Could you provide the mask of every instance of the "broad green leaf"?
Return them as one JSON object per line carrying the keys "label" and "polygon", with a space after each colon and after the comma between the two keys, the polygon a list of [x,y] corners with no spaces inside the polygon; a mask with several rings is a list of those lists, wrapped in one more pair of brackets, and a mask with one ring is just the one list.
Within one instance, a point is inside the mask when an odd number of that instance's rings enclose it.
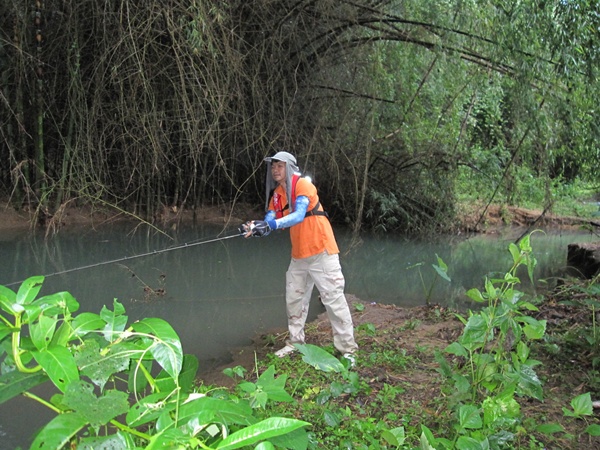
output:
{"label": "broad green leaf", "polygon": [[199,424],[221,423],[228,424],[239,424],[246,425],[255,421],[252,415],[252,409],[247,402],[234,403],[223,399],[203,396],[184,403],[180,408],[178,417],[180,426],[192,420]]}
{"label": "broad green leaf", "polygon": [[600,436],[600,425],[596,424],[590,424],[585,430],[585,432],[591,436],[596,436],[594,437]]}
{"label": "broad green leaf", "polygon": [[588,416],[593,414],[593,407],[590,393],[588,392],[575,397],[571,401],[571,405],[575,414],[578,416],[582,416],[584,415]]}
{"label": "broad green leaf", "polygon": [[430,429],[425,426],[426,425],[421,424],[422,432],[420,438],[420,446],[421,450],[436,450],[435,446],[437,443]]}
{"label": "broad green leaf", "polygon": [[538,432],[545,434],[551,434],[559,432],[563,432],[565,431],[562,425],[555,423],[550,423],[546,424],[543,424],[536,426],[535,430]]}
{"label": "broad green leaf", "polygon": [[459,410],[459,424],[461,428],[466,429],[477,429],[481,428],[483,424],[478,408],[473,405],[462,405]]}
{"label": "broad green leaf", "polygon": [[469,392],[469,391],[471,387],[471,383],[468,378],[463,375],[456,373],[452,376],[453,382],[454,380],[454,385],[457,392],[463,394]]}
{"label": "broad green leaf", "polygon": [[44,280],[44,276],[35,276],[29,278],[23,282],[17,292],[16,299],[16,303],[23,305],[30,304],[35,298],[39,292],[42,286]]}
{"label": "broad green leaf", "polygon": [[47,375],[41,370],[35,373],[23,373],[16,370],[5,373],[0,376],[0,405],[10,399],[19,395],[26,391],[47,381],[49,381]]}
{"label": "broad green leaf", "polygon": [[54,294],[42,297],[32,302],[32,306],[38,306],[49,316],[60,314],[66,311],[73,313],[79,309],[79,304],[75,298],[68,292],[59,292]]}
{"label": "broad green leaf", "polygon": [[382,434],[382,438],[388,443],[393,446],[398,447],[404,444],[405,438],[405,431],[404,427],[399,427],[392,429],[388,430],[384,430]]}
{"label": "broad green leaf", "polygon": [[521,252],[517,245],[513,243],[510,243],[508,249],[511,254],[513,259],[513,263],[517,263],[519,260],[521,256]]}
{"label": "broad green leaf", "polygon": [[232,450],[251,445],[260,441],[268,440],[270,438],[291,432],[299,428],[312,425],[310,423],[294,419],[271,417],[255,424],[249,426],[231,434],[217,445],[217,450]]}
{"label": "broad green leaf", "polygon": [[12,313],[11,305],[16,303],[17,294],[12,290],[4,286],[0,285],[0,305],[4,311],[8,313]]}
{"label": "broad green leaf", "polygon": [[54,384],[64,393],[67,384],[79,378],[79,373],[73,356],[66,347],[51,346],[46,349],[32,353],[38,363],[42,366]]}
{"label": "broad green leaf", "polygon": [[451,282],[451,278],[448,276],[447,272],[448,268],[444,261],[436,254],[438,265],[432,264],[433,267],[436,271],[440,277],[449,282]]}
{"label": "broad green leaf", "polygon": [[113,341],[125,329],[128,320],[128,316],[124,315],[125,311],[124,306],[115,299],[114,298],[113,303],[114,310],[112,311],[105,306],[104,305],[100,313],[100,317],[104,320],[106,324],[102,330],[106,340]]}
{"label": "broad green leaf", "polygon": [[189,354],[185,354],[183,358],[183,366],[181,371],[179,375],[179,386],[183,394],[190,392],[194,385],[199,367],[199,363],[198,358],[194,355]]}
{"label": "broad green leaf", "polygon": [[480,290],[475,288],[472,288],[466,292],[466,295],[470,298],[476,302],[481,303],[486,301],[482,294]]}
{"label": "broad green leaf", "polygon": [[100,450],[119,449],[123,450],[128,449],[135,449],[136,447],[135,442],[131,434],[119,431],[115,434],[107,436],[87,437],[80,439],[77,445],[77,450]]}
{"label": "broad green leaf", "polygon": [[80,415],[76,413],[66,413],[64,414],[59,414],[48,423],[44,427],[37,435],[32,444],[29,450],[53,450],[60,449],[67,445],[72,437],[74,437],[83,427],[87,425],[87,421]]}
{"label": "broad green leaf", "polygon": [[526,324],[523,330],[528,339],[540,339],[544,336],[546,329],[546,320],[538,320],[532,317],[528,316],[521,316],[518,320]]}
{"label": "broad green leaf", "polygon": [[183,361],[183,351],[179,337],[170,324],[163,320],[158,318],[147,318],[133,324],[132,327],[136,332],[154,336],[155,340],[154,344],[150,346],[150,352],[157,362],[172,378],[177,379],[182,367]]}
{"label": "broad green leaf", "polygon": [[489,299],[494,299],[498,297],[498,293],[492,281],[488,279],[486,279],[484,285],[485,283],[485,287],[486,295],[487,295]]}
{"label": "broad green leaf", "polygon": [[1,322],[0,323],[0,341],[2,341],[6,336],[10,335],[13,331],[18,331],[11,327],[10,327]]}
{"label": "broad green leaf", "polygon": [[485,450],[489,449],[489,445],[482,444],[477,440],[471,437],[465,436],[460,436],[456,443],[456,449],[461,450]]}
{"label": "broad green leaf", "polygon": [[[301,450],[305,450],[308,448],[309,440],[307,430],[303,427],[290,432],[283,435],[271,437],[268,443],[266,442],[263,444],[272,444],[278,449]],[[258,444],[260,445],[264,443]]]}
{"label": "broad green leaf", "polygon": [[165,449],[182,449],[189,448],[188,445],[190,440],[189,436],[184,435],[184,433],[178,429],[174,428],[168,428],[154,435],[151,439],[149,443],[145,448],[145,450]]}
{"label": "broad green leaf", "polygon": [[33,343],[38,350],[44,350],[50,345],[53,336],[56,329],[57,319],[41,314],[35,322],[29,325],[30,336]]}
{"label": "broad green leaf", "polygon": [[[484,400],[482,405],[484,412],[484,423],[488,429],[494,428],[494,424],[498,422],[502,425],[509,421],[516,419],[520,417],[520,405],[514,398],[512,394],[506,394],[496,397],[488,397]],[[502,426],[496,426],[496,428],[502,428]]]}
{"label": "broad green leaf", "polygon": [[141,399],[128,410],[126,417],[126,421],[129,426],[134,427],[138,427],[155,420],[165,411],[171,411],[176,407],[175,403],[168,403],[164,401],[168,393],[160,392],[159,393],[151,394]]}
{"label": "broad green leaf", "polygon": [[329,409],[326,409],[323,413],[323,418],[325,423],[328,427],[335,428],[339,427],[342,418],[340,416],[336,411],[333,411]]}
{"label": "broad green leaf", "polygon": [[468,353],[464,346],[462,345],[458,342],[453,342],[453,343],[449,345],[445,348],[445,352],[448,353],[467,358],[468,357]]}
{"label": "broad green leaf", "polygon": [[80,369],[82,375],[89,377],[92,382],[103,389],[105,384],[114,374],[125,371],[129,368],[131,359],[143,353],[135,344],[128,342],[121,342],[106,349],[102,349],[97,341],[92,339],[87,339],[82,346],[78,346],[73,356],[77,365]]}
{"label": "broad green leaf", "polygon": [[518,376],[518,392],[525,395],[529,396],[541,401],[543,400],[543,394],[542,385],[537,375],[534,370],[530,367],[526,365],[521,365],[520,369],[517,374]]}
{"label": "broad green leaf", "polygon": [[287,375],[283,374],[276,378],[274,376],[275,370],[274,366],[270,366],[259,378],[256,383],[268,396],[269,400],[284,402],[291,402],[294,400],[285,390],[285,386],[287,379]]}
{"label": "broad green leaf", "polygon": [[340,361],[332,355],[320,347],[310,344],[297,344],[293,345],[303,354],[303,361],[319,370],[326,372],[334,372],[339,373],[346,370]]}
{"label": "broad green leaf", "polygon": [[106,323],[99,315],[94,313],[85,312],[78,315],[72,320],[73,335],[81,337],[88,333],[92,331],[97,331],[102,329],[105,327]]}
{"label": "broad green leaf", "polygon": [[459,342],[468,350],[473,350],[485,344],[486,339],[488,336],[488,328],[487,324],[481,315],[473,315],[468,320],[463,332],[463,335],[459,338]]}
{"label": "broad green leaf", "polygon": [[68,384],[65,393],[62,403],[82,416],[94,427],[105,425],[112,419],[121,414],[126,413],[129,409],[128,397],[127,393],[115,390],[106,390],[100,398],[94,394],[92,385],[82,380],[77,380]]}

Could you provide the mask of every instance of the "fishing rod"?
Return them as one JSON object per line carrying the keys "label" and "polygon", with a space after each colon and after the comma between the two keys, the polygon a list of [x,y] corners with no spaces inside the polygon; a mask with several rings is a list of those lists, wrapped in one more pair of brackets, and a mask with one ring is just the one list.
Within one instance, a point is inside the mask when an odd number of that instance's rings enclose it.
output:
{"label": "fishing rod", "polygon": [[[64,270],[44,275],[44,279],[52,276],[61,275],[73,272],[101,266],[135,259],[181,249],[230,239],[241,236],[244,236],[245,233],[239,232],[237,234],[200,241],[187,243],[163,249],[130,256],[127,256],[115,259]],[[16,281],[5,285],[6,287],[22,283],[25,279],[20,281]]]}

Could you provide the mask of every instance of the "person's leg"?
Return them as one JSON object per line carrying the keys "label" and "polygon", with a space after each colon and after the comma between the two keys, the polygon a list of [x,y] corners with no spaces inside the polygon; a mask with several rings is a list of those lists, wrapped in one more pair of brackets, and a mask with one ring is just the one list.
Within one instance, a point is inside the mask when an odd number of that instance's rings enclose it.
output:
{"label": "person's leg", "polygon": [[353,353],[359,348],[354,339],[354,331],[351,313],[346,299],[344,294],[345,280],[342,273],[338,254],[330,255],[324,252],[315,259],[310,267],[309,272],[320,293],[322,302],[325,307],[332,326],[333,333],[334,345],[342,354]]}
{"label": "person's leg", "polygon": [[286,307],[288,322],[289,335],[288,344],[301,343],[305,343],[305,333],[304,328],[308,313],[314,282],[308,272],[309,263],[303,259],[292,259],[286,274]]}

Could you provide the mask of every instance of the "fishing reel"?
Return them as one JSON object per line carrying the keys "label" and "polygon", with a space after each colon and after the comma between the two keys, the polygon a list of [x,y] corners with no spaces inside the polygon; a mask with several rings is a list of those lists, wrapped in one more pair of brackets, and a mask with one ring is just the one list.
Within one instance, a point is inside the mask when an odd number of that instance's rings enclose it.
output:
{"label": "fishing reel", "polygon": [[249,221],[243,224],[239,228],[240,234],[250,236],[258,237],[262,237],[268,235],[272,230],[268,223],[266,221],[259,220],[255,221]]}

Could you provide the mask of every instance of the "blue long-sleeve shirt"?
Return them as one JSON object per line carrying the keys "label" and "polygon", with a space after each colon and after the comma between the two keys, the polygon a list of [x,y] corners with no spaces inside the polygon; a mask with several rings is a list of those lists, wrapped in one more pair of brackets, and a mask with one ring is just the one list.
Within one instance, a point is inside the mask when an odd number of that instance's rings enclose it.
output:
{"label": "blue long-sleeve shirt", "polygon": [[269,210],[265,216],[264,220],[268,223],[269,227],[274,230],[284,228],[288,228],[303,221],[305,217],[309,203],[309,198],[305,196],[297,196],[293,212],[277,220],[275,211]]}

